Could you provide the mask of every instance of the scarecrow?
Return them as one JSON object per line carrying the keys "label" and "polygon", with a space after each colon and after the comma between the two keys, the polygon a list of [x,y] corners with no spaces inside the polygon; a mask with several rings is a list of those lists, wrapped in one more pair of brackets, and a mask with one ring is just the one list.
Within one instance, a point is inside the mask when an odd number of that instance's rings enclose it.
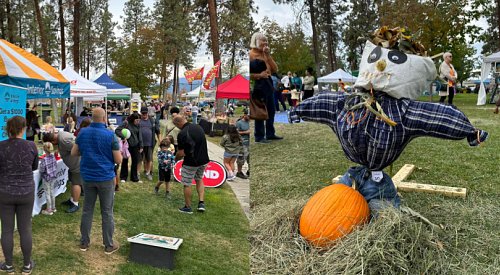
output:
{"label": "scarecrow", "polygon": [[356,189],[365,197],[371,210],[378,210],[388,203],[399,209],[400,199],[390,176],[381,170],[395,162],[411,139],[423,136],[454,140],[467,139],[470,146],[477,146],[488,138],[488,133],[475,128],[464,114],[454,106],[436,103],[420,102],[415,100],[422,92],[428,88],[437,75],[433,60],[426,56],[425,48],[404,34],[404,30],[398,28],[392,29],[383,27],[371,34],[371,41],[367,41],[362,56],[358,78],[354,86],[355,90],[352,94],[327,92],[318,94],[304,101],[289,112],[289,121],[294,124],[301,120],[322,123],[328,125],[338,138],[344,152],[348,159],[360,165],[349,169],[338,182],[349,186],[356,185]]}

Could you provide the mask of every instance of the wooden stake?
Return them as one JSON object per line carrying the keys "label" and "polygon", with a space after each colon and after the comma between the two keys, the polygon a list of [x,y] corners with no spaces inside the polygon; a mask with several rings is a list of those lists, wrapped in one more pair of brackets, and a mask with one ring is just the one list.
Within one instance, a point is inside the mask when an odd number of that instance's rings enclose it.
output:
{"label": "wooden stake", "polygon": [[[435,185],[425,184],[410,182],[404,182],[405,179],[416,169],[415,165],[409,164],[405,164],[396,174],[392,179],[398,191],[415,192],[421,192],[438,194],[442,194],[446,196],[455,197],[459,197],[466,198],[466,188],[454,187]],[[332,179],[332,183],[338,183],[338,182],[342,176],[338,176]]]}

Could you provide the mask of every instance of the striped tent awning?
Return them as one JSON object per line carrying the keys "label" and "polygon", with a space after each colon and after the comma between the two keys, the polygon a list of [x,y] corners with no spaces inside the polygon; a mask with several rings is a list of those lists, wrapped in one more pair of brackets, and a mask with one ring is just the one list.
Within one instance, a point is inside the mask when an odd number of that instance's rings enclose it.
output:
{"label": "striped tent awning", "polygon": [[5,40],[0,39],[0,83],[4,83],[27,88],[28,90],[28,99],[43,98],[69,98],[70,83],[59,71],[38,57],[23,49]]}

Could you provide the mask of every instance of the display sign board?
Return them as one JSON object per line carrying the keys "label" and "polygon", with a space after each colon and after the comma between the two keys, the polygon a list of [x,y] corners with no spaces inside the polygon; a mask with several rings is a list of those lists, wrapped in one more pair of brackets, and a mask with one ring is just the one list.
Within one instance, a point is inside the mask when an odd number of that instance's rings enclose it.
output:
{"label": "display sign board", "polygon": [[138,234],[138,235],[131,237],[127,239],[129,242],[146,245],[153,246],[170,249],[177,250],[182,243],[183,239],[171,237],[142,233]]}
{"label": "display sign board", "polygon": [[19,116],[26,117],[26,105],[27,89],[22,88],[20,87],[3,84],[0,84],[0,141],[3,140],[8,139],[8,135],[6,129],[7,120],[15,116]]}
{"label": "display sign board", "polygon": [[[227,173],[223,165],[215,161],[210,161],[207,165],[204,174],[203,178],[203,182],[205,187],[218,187],[224,183],[227,177]],[[176,162],[174,169],[174,176],[177,181],[181,182],[182,177],[181,176],[181,172],[183,160]],[[194,179],[192,185],[196,184]]]}

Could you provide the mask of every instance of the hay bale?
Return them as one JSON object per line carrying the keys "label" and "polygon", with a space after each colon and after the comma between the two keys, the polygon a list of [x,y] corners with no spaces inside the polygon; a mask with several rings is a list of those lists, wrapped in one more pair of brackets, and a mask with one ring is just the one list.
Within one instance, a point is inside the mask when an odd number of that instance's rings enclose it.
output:
{"label": "hay bale", "polygon": [[251,223],[251,273],[256,274],[405,274],[443,274],[456,271],[449,257],[453,257],[453,252],[444,247],[437,232],[428,226],[409,217],[392,208],[380,213],[380,218],[342,238],[336,245],[327,250],[319,250],[309,245],[300,235],[298,229],[299,217],[306,200],[281,200],[270,206],[253,209],[254,216]]}

